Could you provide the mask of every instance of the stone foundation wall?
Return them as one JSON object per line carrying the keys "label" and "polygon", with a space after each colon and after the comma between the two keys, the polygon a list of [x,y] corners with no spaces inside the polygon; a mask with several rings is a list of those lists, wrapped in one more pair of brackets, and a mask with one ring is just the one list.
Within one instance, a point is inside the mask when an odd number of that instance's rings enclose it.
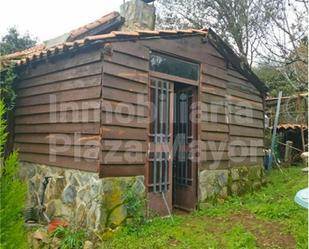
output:
{"label": "stone foundation wall", "polygon": [[144,180],[144,176],[131,177],[99,178],[97,173],[93,173],[70,169],[61,168],[37,164],[22,162],[20,166],[20,178],[28,183],[28,190],[27,207],[38,206],[38,196],[41,194],[42,182],[45,176],[51,177],[45,193],[45,200],[46,212],[50,219],[55,219],[60,218],[78,226],[84,226],[90,229],[96,230],[101,228],[106,221],[107,213],[114,209],[110,217],[110,223],[116,225],[120,224],[126,218],[126,209],[124,205],[117,206],[122,203],[126,190],[129,188],[135,192],[137,197],[144,198],[145,193]]}
{"label": "stone foundation wall", "polygon": [[230,195],[239,195],[248,192],[252,191],[261,187],[264,182],[264,171],[263,167],[258,165],[259,166],[247,166],[235,167],[227,169],[215,170],[204,170],[199,172],[199,202],[205,202],[211,200],[219,199],[223,199]]}

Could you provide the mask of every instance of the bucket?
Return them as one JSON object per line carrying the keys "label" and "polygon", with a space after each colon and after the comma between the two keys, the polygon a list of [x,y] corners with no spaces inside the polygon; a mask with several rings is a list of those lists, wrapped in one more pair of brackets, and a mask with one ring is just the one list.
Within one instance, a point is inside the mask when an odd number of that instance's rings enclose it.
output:
{"label": "bucket", "polygon": [[69,224],[67,222],[60,220],[53,220],[49,222],[48,227],[48,232],[51,233],[55,231],[58,227],[68,227]]}

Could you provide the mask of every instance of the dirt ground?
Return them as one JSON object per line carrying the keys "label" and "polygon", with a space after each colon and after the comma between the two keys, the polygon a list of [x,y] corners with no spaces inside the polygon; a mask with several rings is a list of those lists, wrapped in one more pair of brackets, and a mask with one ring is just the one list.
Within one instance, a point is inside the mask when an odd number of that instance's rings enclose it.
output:
{"label": "dirt ground", "polygon": [[[258,219],[253,214],[248,211],[242,211],[244,212],[232,214],[227,217],[214,217],[216,218],[208,217],[204,219],[206,223],[213,224],[207,228],[207,232],[218,235],[217,239],[220,241],[220,235],[225,233],[231,229],[235,224],[239,224],[243,226],[246,230],[252,233],[256,238],[256,243],[259,248],[280,248],[289,249],[295,248],[296,242],[294,238],[291,234],[287,234],[284,230],[284,225],[274,222],[270,222]],[[219,226],[215,224],[221,224]]]}

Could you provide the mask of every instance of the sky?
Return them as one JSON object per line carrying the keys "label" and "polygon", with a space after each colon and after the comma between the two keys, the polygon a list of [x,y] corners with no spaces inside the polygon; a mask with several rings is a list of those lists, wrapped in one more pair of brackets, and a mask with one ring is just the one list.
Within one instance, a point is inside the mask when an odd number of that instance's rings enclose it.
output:
{"label": "sky", "polygon": [[42,0],[9,0],[1,2],[0,25],[0,37],[3,37],[7,32],[9,27],[16,26],[21,33],[29,32],[30,35],[38,38],[38,42],[40,42],[56,37],[95,20],[108,13],[119,10],[119,6],[123,3],[123,0],[54,0],[50,1]]}

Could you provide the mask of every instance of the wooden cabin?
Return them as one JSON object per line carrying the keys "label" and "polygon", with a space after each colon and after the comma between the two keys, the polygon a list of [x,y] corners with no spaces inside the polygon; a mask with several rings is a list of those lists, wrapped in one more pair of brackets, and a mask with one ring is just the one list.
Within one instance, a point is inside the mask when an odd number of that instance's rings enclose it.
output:
{"label": "wooden cabin", "polygon": [[[89,35],[54,46],[39,48],[38,51],[23,54],[23,59],[16,64],[21,79],[16,83],[17,93],[15,120],[15,147],[19,149],[21,161],[36,164],[97,174],[101,178],[143,176],[146,193],[150,209],[162,214],[175,207],[191,211],[200,203],[215,196],[224,197],[229,194],[243,192],[236,185],[230,186],[231,180],[236,183],[251,177],[251,168],[258,172],[250,183],[245,182],[245,188],[251,189],[251,184],[260,183],[263,157],[264,115],[263,102],[267,88],[224,42],[211,29],[195,30],[164,30],[118,31],[110,31],[110,21],[108,32],[100,30],[100,34]],[[219,181],[219,191],[210,187]]]}

